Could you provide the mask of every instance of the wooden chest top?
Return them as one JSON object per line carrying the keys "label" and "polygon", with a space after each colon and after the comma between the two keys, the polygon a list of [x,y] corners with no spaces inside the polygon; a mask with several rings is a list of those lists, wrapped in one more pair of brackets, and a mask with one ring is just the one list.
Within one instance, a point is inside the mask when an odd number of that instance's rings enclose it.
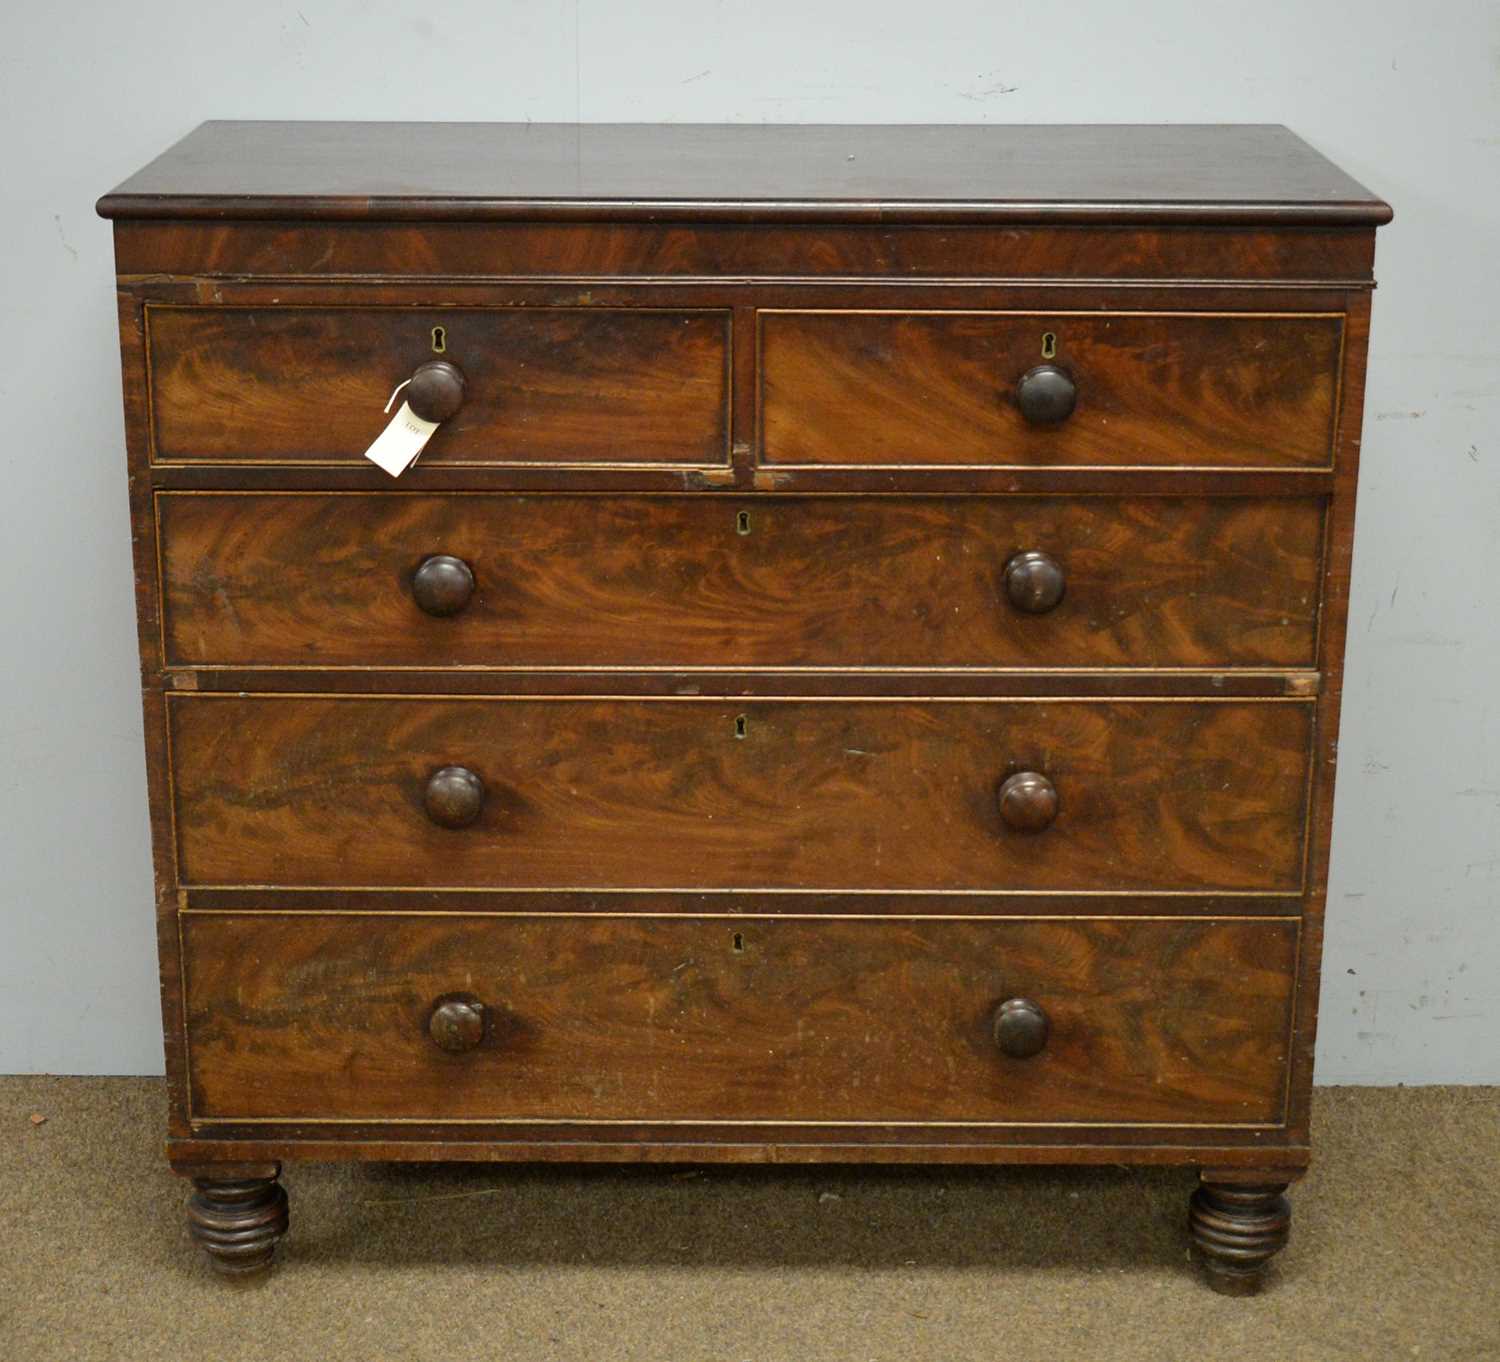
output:
{"label": "wooden chest top", "polygon": [[102,199],[101,214],[118,218],[514,221],[1013,223],[1376,225],[1390,220],[1390,208],[1284,127],[1276,125],[620,125],[331,122],[207,122]]}

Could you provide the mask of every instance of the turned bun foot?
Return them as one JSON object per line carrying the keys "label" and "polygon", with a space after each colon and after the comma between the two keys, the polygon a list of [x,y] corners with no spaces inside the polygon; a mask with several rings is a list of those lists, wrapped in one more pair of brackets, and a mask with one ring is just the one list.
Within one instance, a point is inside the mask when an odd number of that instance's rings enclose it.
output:
{"label": "turned bun foot", "polygon": [[1203,1181],[1190,1199],[1189,1229],[1209,1287],[1222,1294],[1240,1296],[1255,1294],[1261,1287],[1270,1259],[1285,1246],[1289,1236],[1291,1210],[1284,1183],[1228,1184]]}
{"label": "turned bun foot", "polygon": [[278,1243],[288,1229],[288,1203],[285,1191],[278,1181],[279,1171],[267,1177],[219,1177],[201,1174],[192,1177],[195,1189],[186,1208],[191,1236],[208,1255],[215,1270],[230,1276],[247,1276],[266,1270],[272,1264]]}

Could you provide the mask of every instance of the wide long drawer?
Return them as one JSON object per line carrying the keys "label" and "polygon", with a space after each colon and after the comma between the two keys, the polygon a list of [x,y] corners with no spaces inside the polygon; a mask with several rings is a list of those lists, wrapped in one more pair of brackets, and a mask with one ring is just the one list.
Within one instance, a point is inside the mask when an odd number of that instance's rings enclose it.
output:
{"label": "wide long drawer", "polygon": [[1281,1118],[1297,934],[1295,921],[1168,919],[814,921],[757,917],[695,918],[189,915],[182,920],[192,1112],[197,1120],[356,1118],[571,1121],[755,1121],[998,1124],[1053,1121],[1274,1123]]}
{"label": "wide long drawer", "polygon": [[1342,343],[1342,318],[1336,314],[1020,313],[971,311],[770,311],[761,314],[762,458],[772,464],[1323,467],[1330,465]]}
{"label": "wide long drawer", "polygon": [[165,656],[168,665],[710,667],[1158,667],[1311,666],[1315,659],[1322,511],[1321,500],[1143,497],[813,498],[167,493],[159,495]]}
{"label": "wide long drawer", "polygon": [[722,465],[728,462],[728,311],[615,308],[185,307],[148,306],[152,455],[160,461],[362,462],[362,454],[390,419],[381,413],[396,386],[436,356],[458,367],[465,379],[461,407],[441,424],[421,460],[430,463],[651,463]]}
{"label": "wide long drawer", "polygon": [[168,698],[176,841],[182,882],[203,885],[973,890],[1231,890],[1295,892],[1301,888],[1310,701],[774,701],[292,696],[181,693]]}

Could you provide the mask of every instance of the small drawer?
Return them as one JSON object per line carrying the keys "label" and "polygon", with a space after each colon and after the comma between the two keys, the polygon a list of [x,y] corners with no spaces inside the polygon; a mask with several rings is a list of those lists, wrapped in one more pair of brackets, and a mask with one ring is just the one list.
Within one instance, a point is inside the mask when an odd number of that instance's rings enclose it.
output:
{"label": "small drawer", "polygon": [[150,374],[152,458],[163,462],[362,462],[363,453],[390,420],[382,411],[395,388],[426,362],[452,363],[463,376],[462,395],[421,456],[423,464],[654,464],[725,465],[728,460],[728,311],[586,307],[438,308],[384,307],[183,307],[152,304],[146,310]]}
{"label": "small drawer", "polygon": [[297,495],[166,493],[159,496],[165,659],[170,666],[847,668],[1306,667],[1314,664],[1323,504],[1317,499],[1058,497],[899,498],[599,497],[379,493]]}
{"label": "small drawer", "polygon": [[977,1127],[1049,1122],[1274,1124],[1281,1121],[1298,936],[1295,920],[1109,919],[899,920],[641,917],[186,914],[182,922],[192,1116],[195,1121],[362,1119],[733,1124],[738,1121]]}
{"label": "small drawer", "polygon": [[1170,700],[1091,701],[663,700],[241,695],[179,692],[167,700],[180,880],[198,886],[455,887],[601,889],[1179,891],[1300,891],[1311,702]]}
{"label": "small drawer", "polygon": [[1330,466],[1342,338],[1341,315],[1253,314],[764,311],[759,315],[763,462],[784,465],[1273,467],[1309,468]]}

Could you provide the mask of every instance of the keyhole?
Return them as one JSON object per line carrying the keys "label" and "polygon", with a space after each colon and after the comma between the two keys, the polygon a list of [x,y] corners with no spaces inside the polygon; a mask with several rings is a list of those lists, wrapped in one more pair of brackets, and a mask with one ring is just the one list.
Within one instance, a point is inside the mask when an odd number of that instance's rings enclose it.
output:
{"label": "keyhole", "polygon": [[747,735],[747,716],[743,715],[738,715],[734,722],[734,735],[736,739],[745,739]]}
{"label": "keyhole", "polygon": [[431,348],[434,354],[443,354],[446,350],[446,330],[444,326],[439,325],[432,327],[431,336]]}
{"label": "keyhole", "polygon": [[749,511],[742,510],[737,513],[736,520],[736,533],[742,536],[751,534],[751,523]]}
{"label": "keyhole", "polygon": [[1041,352],[1042,357],[1047,359],[1054,358],[1057,352],[1057,339],[1056,334],[1049,331],[1043,334]]}
{"label": "keyhole", "polygon": [[733,934],[733,951],[742,953],[745,949],[743,935],[737,932]]}

